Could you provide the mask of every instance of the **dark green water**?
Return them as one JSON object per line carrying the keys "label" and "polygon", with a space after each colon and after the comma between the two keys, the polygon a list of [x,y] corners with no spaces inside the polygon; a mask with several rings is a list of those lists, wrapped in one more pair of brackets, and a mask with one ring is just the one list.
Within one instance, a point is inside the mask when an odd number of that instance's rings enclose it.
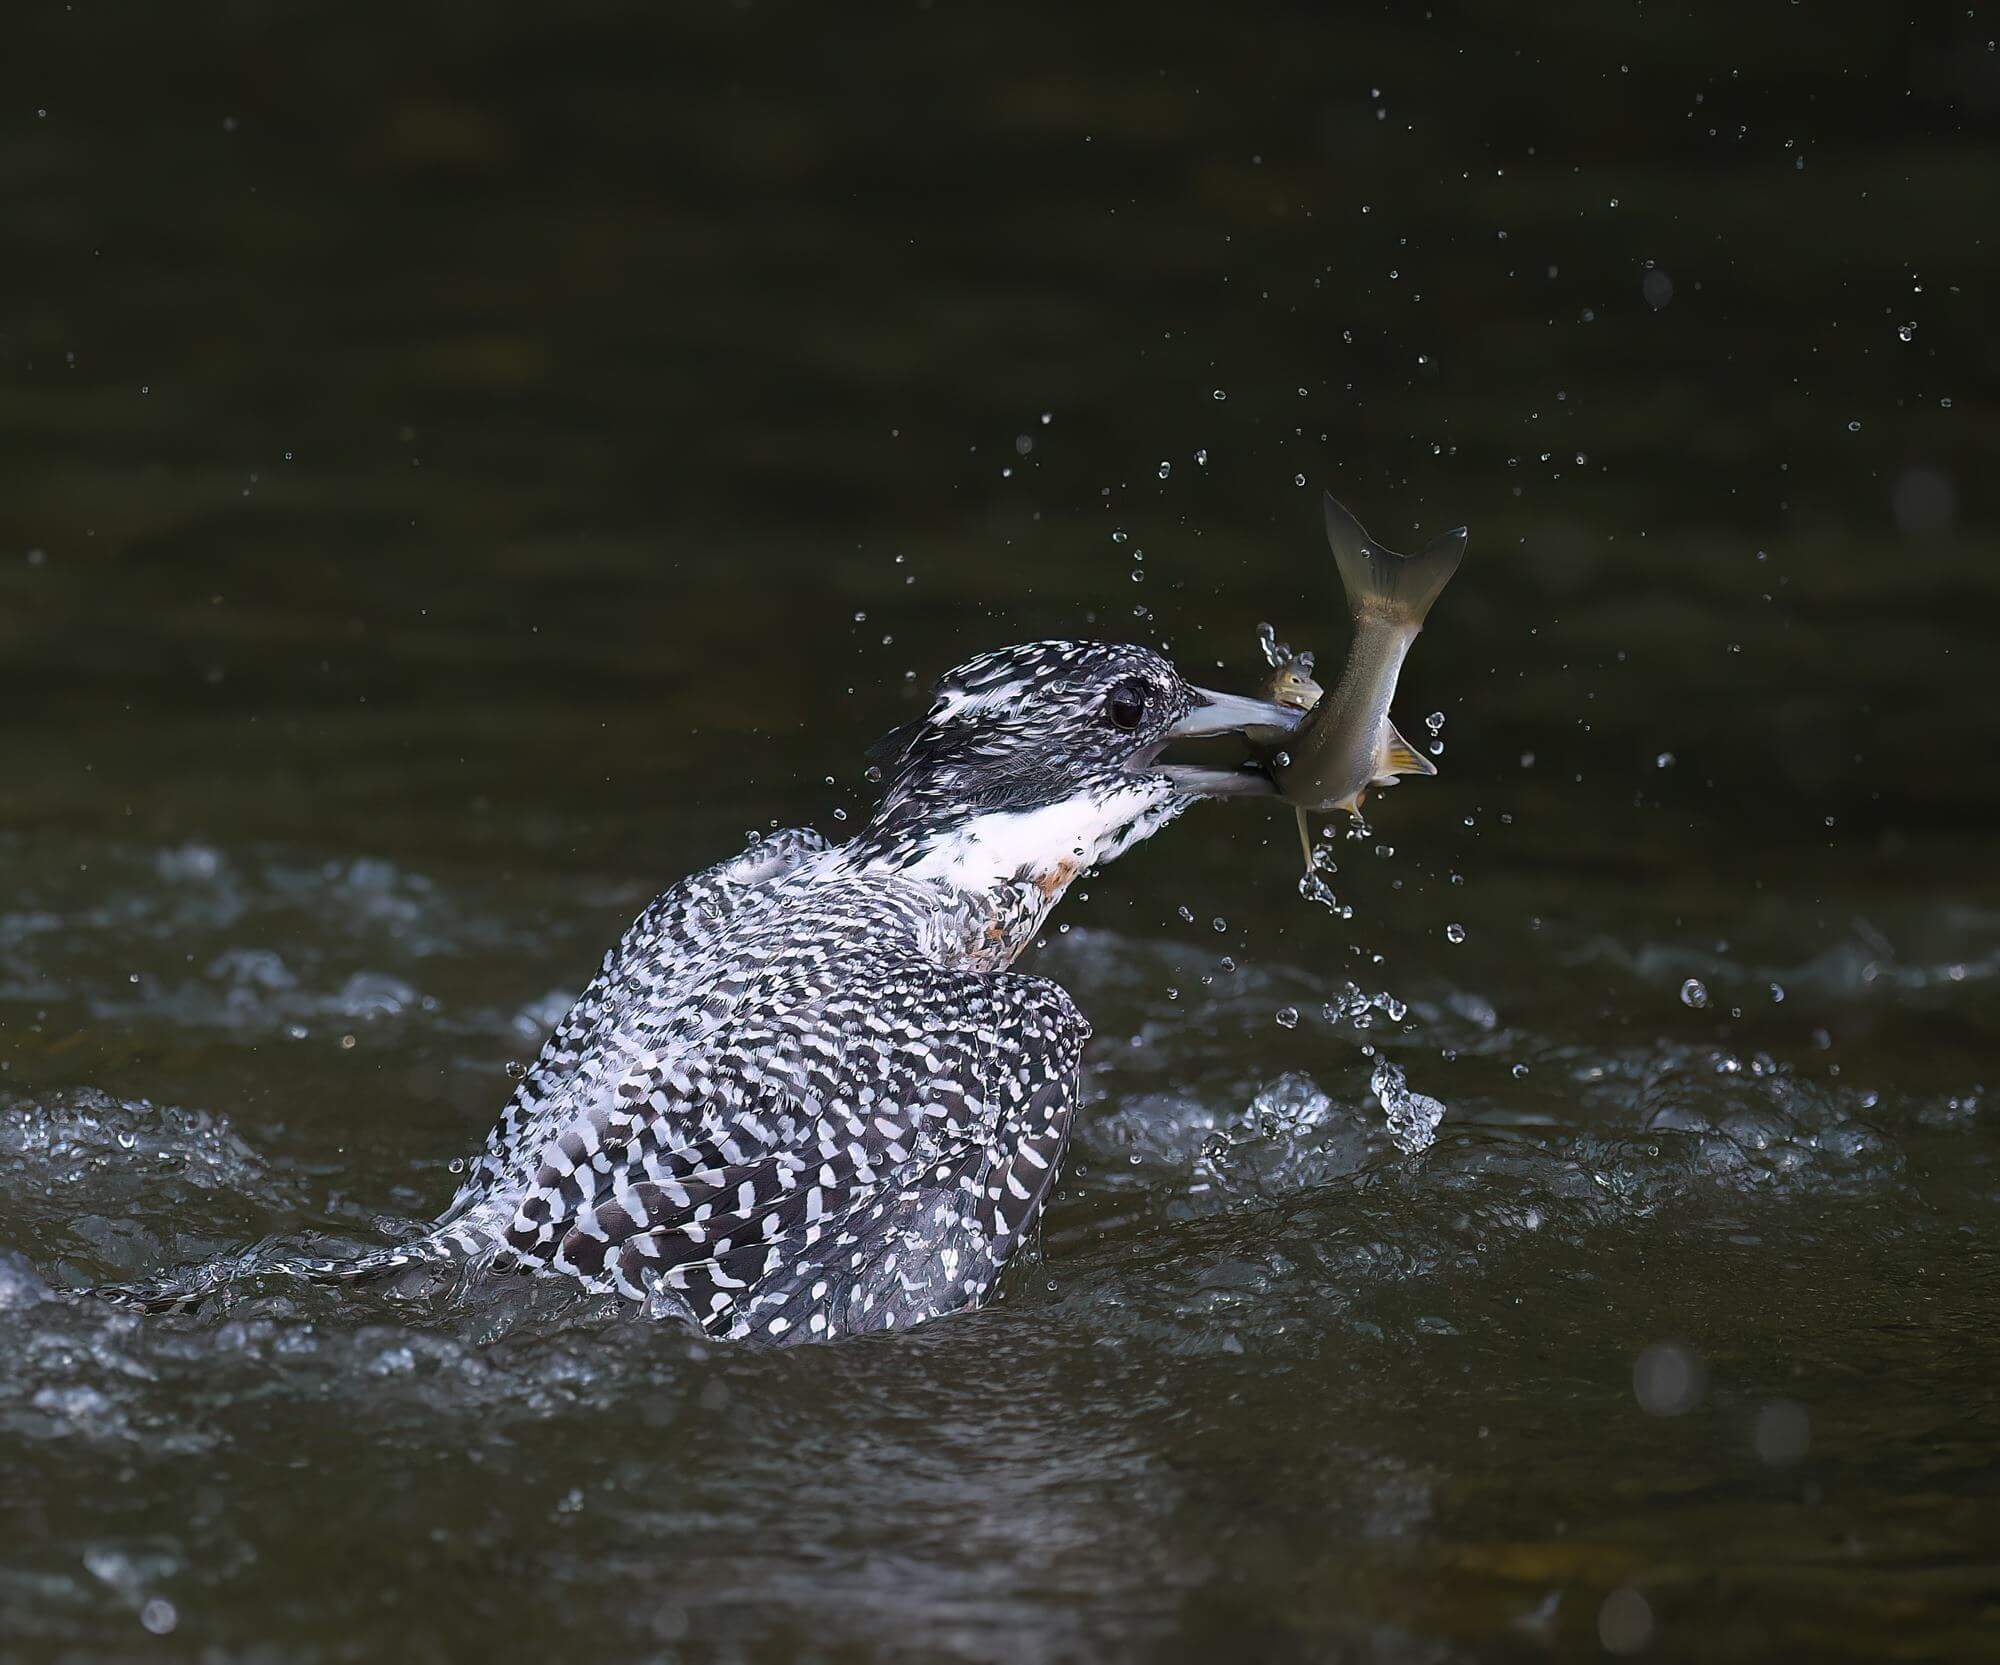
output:
{"label": "dark green water", "polygon": [[[1992,331],[2000,71],[1990,7],[1151,9],[227,5],[147,10],[31,2],[11,15],[0,147],[0,1545],[0,1656],[10,1660],[1504,1658],[1967,1658],[2000,1652],[1997,728],[2000,406]],[[435,1305],[259,1284],[190,1318],[137,1319],[51,1293],[285,1235],[373,1241],[435,1213],[546,1026],[651,893],[762,827],[862,813],[861,751],[951,662],[1009,639],[1082,632],[1163,643],[1198,680],[1248,682],[1260,619],[1335,656],[1341,629],[1315,506],[1331,487],[1392,544],[1466,521],[1473,549],[1403,681],[1404,729],[1443,713],[1441,776],[1390,793],[1338,858],[1344,921],[1299,900],[1290,822],[1259,807],[1207,805],[1073,895],[1036,966],[1066,980],[1096,1024],[1087,1116],[1039,1248],[991,1309],[899,1337],[777,1354],[722,1349],[514,1287]],[[1369,1083],[1385,1058],[1448,1108],[1434,1146],[1402,1156]]]}

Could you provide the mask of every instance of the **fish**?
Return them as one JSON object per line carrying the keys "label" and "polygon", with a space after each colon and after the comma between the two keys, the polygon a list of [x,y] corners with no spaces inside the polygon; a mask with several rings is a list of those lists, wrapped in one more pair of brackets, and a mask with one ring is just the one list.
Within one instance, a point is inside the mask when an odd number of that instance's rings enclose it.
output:
{"label": "fish", "polygon": [[1260,697],[1268,702],[1304,712],[1312,709],[1323,696],[1324,688],[1314,679],[1315,657],[1311,651],[1294,652],[1288,645],[1276,642],[1266,625],[1265,650],[1272,664],[1271,673],[1259,690]]}
{"label": "fish", "polygon": [[1312,677],[1312,657],[1283,650],[1264,691],[1267,699],[1308,711],[1299,729],[1268,754],[1267,765],[1281,796],[1295,807],[1309,875],[1314,868],[1307,813],[1341,809],[1357,816],[1371,787],[1392,785],[1402,775],[1436,775],[1437,768],[1398,732],[1389,714],[1402,665],[1431,608],[1460,565],[1469,539],[1464,526],[1439,534],[1414,555],[1397,554],[1372,539],[1358,519],[1329,493],[1323,502],[1326,533],[1343,584],[1354,631],[1348,654],[1332,692],[1322,694]]}

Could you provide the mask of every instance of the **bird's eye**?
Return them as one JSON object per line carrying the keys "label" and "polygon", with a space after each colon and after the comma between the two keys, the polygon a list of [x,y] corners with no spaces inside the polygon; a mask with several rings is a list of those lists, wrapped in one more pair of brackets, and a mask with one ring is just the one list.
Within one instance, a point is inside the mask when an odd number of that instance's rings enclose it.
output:
{"label": "bird's eye", "polygon": [[1113,725],[1122,730],[1133,731],[1139,727],[1150,700],[1150,692],[1143,684],[1135,680],[1127,680],[1112,689],[1106,700],[1106,712]]}

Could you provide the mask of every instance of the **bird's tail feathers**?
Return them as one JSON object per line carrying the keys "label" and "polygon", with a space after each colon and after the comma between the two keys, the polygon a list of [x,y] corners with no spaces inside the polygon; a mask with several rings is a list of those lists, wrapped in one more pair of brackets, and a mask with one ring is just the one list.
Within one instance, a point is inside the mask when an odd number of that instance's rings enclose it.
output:
{"label": "bird's tail feathers", "polygon": [[290,1276],[317,1285],[352,1284],[389,1276],[416,1267],[456,1267],[469,1261],[474,1247],[453,1231],[434,1231],[411,1242],[342,1256],[322,1257],[273,1252],[269,1243],[214,1258],[156,1279],[136,1283],[100,1285],[83,1290],[83,1294],[124,1308],[155,1313],[192,1310],[225,1287],[253,1278]]}

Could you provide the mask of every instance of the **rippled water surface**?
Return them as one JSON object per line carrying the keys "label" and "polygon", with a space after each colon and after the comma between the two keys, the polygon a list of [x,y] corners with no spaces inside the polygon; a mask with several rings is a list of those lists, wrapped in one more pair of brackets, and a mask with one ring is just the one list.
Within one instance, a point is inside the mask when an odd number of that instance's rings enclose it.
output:
{"label": "rippled water surface", "polygon": [[[1828,13],[1332,19],[910,12],[864,36],[747,7],[680,18],[506,5],[429,17],[294,7],[129,22],[39,8],[0,148],[13,205],[1,292],[0,697],[0,1658],[30,1661],[588,1658],[1970,1658],[2000,1649],[2000,1204],[1995,561],[1991,242],[1965,215],[1996,159],[1990,23]],[[1413,656],[1397,711],[1443,771],[1371,801],[1369,830],[1332,829],[1331,906],[1303,899],[1287,813],[1210,804],[1072,893],[1031,962],[1069,985],[1096,1026],[1077,1140],[1039,1241],[990,1308],[901,1335],[778,1353],[722,1347],[523,1280],[412,1294],[248,1279],[191,1315],[136,1317],[68,1292],[268,1244],[376,1244],[431,1218],[545,1031],[653,891],[774,823],[845,832],[867,808],[861,750],[967,652],[1055,631],[1159,643],[1199,681],[1248,684],[1261,620],[1337,661],[1343,627],[1315,521],[1328,486],[1396,544],[1465,520],[1473,550]]]}

